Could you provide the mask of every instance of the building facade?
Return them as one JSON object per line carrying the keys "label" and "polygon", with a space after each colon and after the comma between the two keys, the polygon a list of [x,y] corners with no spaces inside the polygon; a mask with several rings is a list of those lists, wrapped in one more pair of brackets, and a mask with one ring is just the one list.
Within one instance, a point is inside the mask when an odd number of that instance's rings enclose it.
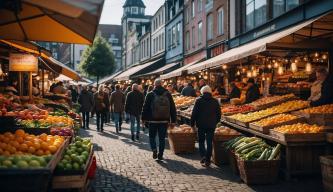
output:
{"label": "building facade", "polygon": [[154,58],[162,56],[165,54],[165,19],[166,21],[165,14],[166,16],[165,9],[165,4],[163,4],[157,11],[154,15],[151,20],[151,57]]}
{"label": "building facade", "polygon": [[182,0],[166,0],[166,5],[165,3],[166,9],[166,23],[165,27],[166,35],[166,41],[165,45],[166,53],[165,60],[166,58],[166,63],[181,62],[182,62],[183,58],[183,13],[184,1]]}
{"label": "building facade", "polygon": [[144,62],[148,61],[151,57],[151,36],[150,27],[150,23],[148,23],[144,25],[141,25],[141,32],[137,35],[139,36],[140,48],[140,62]]}
{"label": "building facade", "polygon": [[144,24],[150,23],[151,16],[145,16],[145,6],[142,0],[127,0],[123,6],[124,13],[122,19],[122,69],[124,70],[133,65],[138,63],[140,60],[140,44],[138,36],[138,33],[141,28],[141,25],[146,25]]}
{"label": "building facade", "polygon": [[199,61],[207,57],[206,50],[206,37],[207,37],[206,33],[207,29],[206,24],[206,10],[205,8],[206,0],[185,0],[184,17],[184,65]]}

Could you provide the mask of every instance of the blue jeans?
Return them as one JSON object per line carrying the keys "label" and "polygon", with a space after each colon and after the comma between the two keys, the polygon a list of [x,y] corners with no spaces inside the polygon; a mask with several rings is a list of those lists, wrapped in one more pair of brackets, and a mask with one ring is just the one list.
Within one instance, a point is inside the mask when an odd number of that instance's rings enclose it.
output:
{"label": "blue jeans", "polygon": [[149,126],[149,135],[150,145],[152,150],[155,151],[157,150],[156,141],[156,136],[158,133],[159,143],[159,152],[162,156],[165,148],[165,139],[167,131],[168,124],[164,123],[150,123]]}
{"label": "blue jeans", "polygon": [[[138,136],[140,132],[140,115],[137,116],[133,115],[128,116],[130,117],[131,130],[131,134],[134,135],[136,133]],[[136,122],[136,126],[135,128],[135,124]]]}
{"label": "blue jeans", "polygon": [[118,132],[120,130],[121,122],[120,123],[121,117],[121,113],[118,113],[114,112],[113,114],[116,130]]}
{"label": "blue jeans", "polygon": [[[212,142],[214,135],[215,129],[213,128],[214,129],[203,128],[199,127],[198,130],[198,135],[199,149],[200,155],[201,157],[206,159],[206,160],[210,161],[212,154]],[[207,145],[207,149],[206,151],[205,140]]]}

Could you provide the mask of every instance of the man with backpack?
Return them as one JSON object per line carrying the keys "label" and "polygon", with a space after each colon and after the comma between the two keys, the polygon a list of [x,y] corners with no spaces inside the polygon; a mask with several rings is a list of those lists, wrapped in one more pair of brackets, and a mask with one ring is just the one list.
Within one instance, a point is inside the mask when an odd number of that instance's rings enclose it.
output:
{"label": "man with backpack", "polygon": [[[165,146],[165,139],[167,131],[168,125],[172,127],[175,125],[176,119],[176,109],[175,104],[171,95],[166,89],[162,87],[162,81],[158,79],[154,81],[154,87],[153,91],[149,92],[146,97],[143,107],[142,114],[142,122],[148,122],[149,126],[149,133],[150,145],[153,152],[153,159],[163,160],[163,154]],[[157,151],[156,141],[156,137],[157,133],[159,138],[159,151]]]}

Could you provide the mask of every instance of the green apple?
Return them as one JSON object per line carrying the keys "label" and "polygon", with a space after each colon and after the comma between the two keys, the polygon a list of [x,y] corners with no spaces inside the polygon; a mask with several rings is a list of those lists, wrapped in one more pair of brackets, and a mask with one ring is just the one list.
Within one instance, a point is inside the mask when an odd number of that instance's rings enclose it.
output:
{"label": "green apple", "polygon": [[21,161],[18,161],[16,165],[19,167],[17,168],[25,169],[29,168],[29,163],[28,165],[27,161],[23,160],[19,160]]}
{"label": "green apple", "polygon": [[30,167],[34,168],[38,168],[41,167],[41,166],[39,162],[40,161],[35,160],[31,160],[29,163]]}

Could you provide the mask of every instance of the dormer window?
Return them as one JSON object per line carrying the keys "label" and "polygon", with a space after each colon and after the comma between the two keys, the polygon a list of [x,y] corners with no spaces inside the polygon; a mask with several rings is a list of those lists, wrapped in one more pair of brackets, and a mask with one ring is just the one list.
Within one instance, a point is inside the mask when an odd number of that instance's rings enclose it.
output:
{"label": "dormer window", "polygon": [[138,14],[138,7],[132,7],[131,9],[131,13],[134,14]]}

